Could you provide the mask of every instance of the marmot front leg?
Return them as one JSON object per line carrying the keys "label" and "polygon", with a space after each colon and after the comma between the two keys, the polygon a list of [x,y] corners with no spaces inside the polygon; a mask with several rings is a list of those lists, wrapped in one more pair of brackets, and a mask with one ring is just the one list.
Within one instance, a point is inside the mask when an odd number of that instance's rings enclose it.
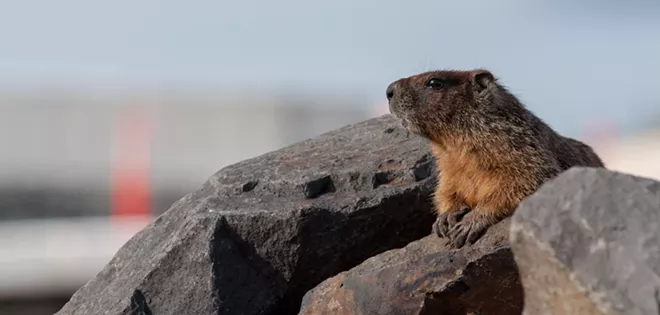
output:
{"label": "marmot front leg", "polygon": [[439,186],[434,196],[434,202],[437,214],[438,214],[437,219],[432,226],[433,233],[440,237],[447,237],[450,230],[454,226],[471,210],[463,204],[457,197],[456,193],[452,192],[441,186]]}

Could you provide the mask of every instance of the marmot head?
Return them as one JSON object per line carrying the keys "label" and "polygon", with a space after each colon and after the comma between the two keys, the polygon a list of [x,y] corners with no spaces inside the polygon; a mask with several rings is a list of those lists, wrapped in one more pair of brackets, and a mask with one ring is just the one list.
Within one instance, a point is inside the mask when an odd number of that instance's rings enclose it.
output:
{"label": "marmot head", "polygon": [[497,89],[496,78],[488,71],[481,68],[469,71],[432,71],[397,80],[388,86],[386,92],[390,112],[401,120],[404,127],[414,133],[430,139],[439,141],[438,137],[451,131],[469,131],[475,118],[480,117],[478,113],[488,109],[482,108],[492,102],[492,91]]}

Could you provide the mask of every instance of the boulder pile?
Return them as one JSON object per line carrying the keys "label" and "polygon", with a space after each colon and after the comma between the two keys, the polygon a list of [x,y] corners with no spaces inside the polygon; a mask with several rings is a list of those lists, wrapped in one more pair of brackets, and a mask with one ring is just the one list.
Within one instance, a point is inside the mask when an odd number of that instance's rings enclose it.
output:
{"label": "boulder pile", "polygon": [[332,314],[450,314],[660,314],[660,183],[603,169],[573,168],[548,183],[520,204],[514,215],[492,227],[476,244],[451,251],[442,239],[430,234],[434,216],[431,197],[438,173],[424,140],[404,130],[393,116],[387,115],[359,123],[223,168],[213,175],[199,190],[182,198],[124,245],[100,273],[79,290],[57,314],[241,314],[245,315]]}

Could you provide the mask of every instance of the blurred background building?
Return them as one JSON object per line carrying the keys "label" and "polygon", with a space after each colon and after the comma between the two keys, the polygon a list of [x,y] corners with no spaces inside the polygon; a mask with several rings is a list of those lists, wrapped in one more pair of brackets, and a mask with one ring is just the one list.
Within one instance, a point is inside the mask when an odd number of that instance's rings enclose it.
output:
{"label": "blurred background building", "polygon": [[303,1],[229,1],[117,0],[111,2],[24,0],[0,5],[0,283],[0,314],[52,314],[83,284],[96,274],[126,240],[180,197],[197,189],[207,178],[222,167],[349,124],[387,113],[383,90],[393,80],[431,69],[485,67],[493,71],[527,106],[563,134],[589,142],[612,169],[660,180],[660,15],[660,1],[522,1],[388,1],[378,0],[317,2]]}

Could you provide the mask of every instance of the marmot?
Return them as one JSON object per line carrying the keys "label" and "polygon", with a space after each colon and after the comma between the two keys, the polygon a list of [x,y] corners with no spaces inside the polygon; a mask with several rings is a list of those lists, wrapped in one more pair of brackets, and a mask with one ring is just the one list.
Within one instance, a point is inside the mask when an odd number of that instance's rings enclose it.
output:
{"label": "marmot", "polygon": [[519,202],[534,192],[545,182],[573,166],[606,167],[591,147],[577,140],[560,135],[530,111],[486,69],[476,69],[469,71],[432,71],[397,80],[388,86],[386,92],[390,113],[399,118],[403,126],[411,132],[428,139],[440,174],[433,199],[438,218],[433,225],[434,234],[448,239],[451,247],[458,248],[475,242],[491,226],[513,213]]}

